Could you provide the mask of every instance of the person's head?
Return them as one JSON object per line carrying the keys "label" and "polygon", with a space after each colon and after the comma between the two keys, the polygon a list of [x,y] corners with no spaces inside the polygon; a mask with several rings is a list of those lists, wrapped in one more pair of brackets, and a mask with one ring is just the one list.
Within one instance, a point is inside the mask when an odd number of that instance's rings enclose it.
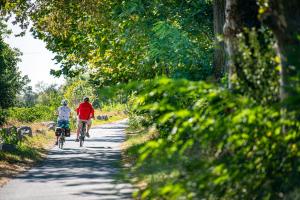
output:
{"label": "person's head", "polygon": [[66,106],[68,105],[67,99],[66,101],[65,99],[61,101],[61,105]]}
{"label": "person's head", "polygon": [[89,97],[85,96],[83,99],[84,102],[89,102]]}

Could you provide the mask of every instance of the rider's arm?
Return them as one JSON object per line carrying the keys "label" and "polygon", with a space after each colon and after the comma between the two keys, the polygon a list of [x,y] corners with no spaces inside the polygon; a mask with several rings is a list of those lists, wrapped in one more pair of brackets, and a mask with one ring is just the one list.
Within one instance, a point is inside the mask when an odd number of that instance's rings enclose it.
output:
{"label": "rider's arm", "polygon": [[79,115],[80,105],[79,105],[77,109],[76,107],[76,111],[77,115]]}

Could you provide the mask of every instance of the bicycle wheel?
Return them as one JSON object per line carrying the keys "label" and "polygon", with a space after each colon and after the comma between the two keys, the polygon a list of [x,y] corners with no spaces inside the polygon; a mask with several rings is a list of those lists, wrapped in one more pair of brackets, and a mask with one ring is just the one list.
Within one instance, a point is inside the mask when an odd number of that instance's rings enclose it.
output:
{"label": "bicycle wheel", "polygon": [[63,147],[65,140],[65,129],[62,129],[62,131],[61,135],[59,139],[59,148],[63,149]]}
{"label": "bicycle wheel", "polygon": [[82,147],[84,142],[84,139],[81,135],[80,137],[80,147]]}
{"label": "bicycle wheel", "polygon": [[79,136],[80,143],[80,147],[82,147],[84,142],[86,129],[86,124],[84,123],[83,122],[82,127],[80,133],[80,138]]}
{"label": "bicycle wheel", "polygon": [[64,140],[62,136],[59,138],[59,148],[62,149],[63,149]]}

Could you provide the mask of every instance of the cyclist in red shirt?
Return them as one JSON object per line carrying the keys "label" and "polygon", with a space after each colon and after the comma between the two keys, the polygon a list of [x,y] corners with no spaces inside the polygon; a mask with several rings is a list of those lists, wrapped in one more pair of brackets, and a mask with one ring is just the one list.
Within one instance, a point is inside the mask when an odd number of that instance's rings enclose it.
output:
{"label": "cyclist in red shirt", "polygon": [[86,136],[89,137],[89,131],[91,127],[91,121],[92,117],[94,120],[94,110],[93,106],[89,103],[89,99],[88,97],[84,97],[83,101],[76,110],[78,118],[77,132],[77,136],[76,141],[77,143],[79,140],[79,136],[82,125],[82,121],[87,122],[87,129]]}

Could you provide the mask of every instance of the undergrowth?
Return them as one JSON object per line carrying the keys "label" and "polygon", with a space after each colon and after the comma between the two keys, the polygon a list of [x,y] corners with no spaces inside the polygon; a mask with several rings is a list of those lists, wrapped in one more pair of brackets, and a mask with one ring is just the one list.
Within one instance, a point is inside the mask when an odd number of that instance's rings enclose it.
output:
{"label": "undergrowth", "polygon": [[281,114],[279,105],[269,106],[259,105],[256,101],[244,96],[232,93],[222,88],[202,82],[194,82],[183,80],[162,79],[144,83],[143,88],[132,102],[133,109],[130,114],[130,125],[136,129],[140,124],[146,130],[154,127],[157,132],[153,137],[149,137],[150,133],[145,130],[129,136],[125,146],[125,151],[131,163],[130,172],[136,184],[140,186],[140,190],[136,194],[136,198],[143,199],[188,199],[227,200],[254,199],[269,200],[290,199],[297,190],[300,183],[299,171],[300,155],[298,150],[300,146],[300,123],[293,119],[292,114],[283,119]]}

